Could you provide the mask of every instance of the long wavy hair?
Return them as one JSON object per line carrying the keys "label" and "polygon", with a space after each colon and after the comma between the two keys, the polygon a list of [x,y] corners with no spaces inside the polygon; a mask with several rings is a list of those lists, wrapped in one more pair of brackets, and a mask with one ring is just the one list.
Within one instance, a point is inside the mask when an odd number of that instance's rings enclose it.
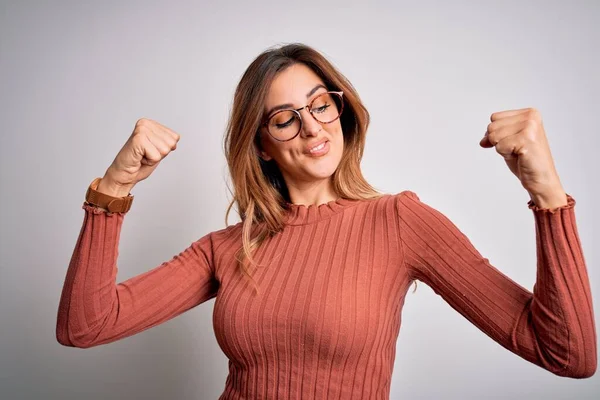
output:
{"label": "long wavy hair", "polygon": [[264,105],[270,86],[277,74],[294,64],[303,63],[319,76],[329,90],[344,91],[344,110],[340,118],[344,141],[343,155],[337,168],[331,177],[334,189],[339,197],[350,199],[371,199],[382,195],[365,180],[360,168],[370,116],[351,83],[319,51],[300,43],[292,43],[266,50],[256,57],[246,70],[237,86],[223,144],[233,188],[228,185],[232,198],[225,215],[226,226],[231,208],[237,203],[237,211],[242,221],[242,245],[236,254],[241,272],[253,281],[249,269],[250,265],[259,266],[251,255],[264,240],[282,230],[290,196],[286,184],[280,171],[274,160],[266,161],[259,157],[258,152],[260,148],[259,129],[264,117]]}

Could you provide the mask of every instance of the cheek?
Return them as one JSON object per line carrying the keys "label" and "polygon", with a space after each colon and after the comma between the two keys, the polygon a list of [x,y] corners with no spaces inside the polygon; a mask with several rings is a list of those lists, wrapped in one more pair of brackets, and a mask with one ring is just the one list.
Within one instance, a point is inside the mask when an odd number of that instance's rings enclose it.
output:
{"label": "cheek", "polygon": [[279,162],[287,160],[291,155],[293,158],[293,145],[289,144],[292,142],[278,142],[273,139],[269,137],[262,137],[261,140],[261,144],[264,151],[270,156],[274,159]]}
{"label": "cheek", "polygon": [[340,123],[334,129],[331,135],[333,139],[340,148],[343,148],[344,142],[344,138]]}

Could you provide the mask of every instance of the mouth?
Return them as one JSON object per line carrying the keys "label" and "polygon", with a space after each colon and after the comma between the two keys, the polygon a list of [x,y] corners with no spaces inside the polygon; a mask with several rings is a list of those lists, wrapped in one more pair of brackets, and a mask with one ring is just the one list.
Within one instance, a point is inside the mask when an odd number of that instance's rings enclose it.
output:
{"label": "mouth", "polygon": [[315,157],[316,156],[321,156],[325,154],[329,151],[329,142],[326,138],[316,143],[310,145],[310,147],[306,148],[304,152],[307,155]]}

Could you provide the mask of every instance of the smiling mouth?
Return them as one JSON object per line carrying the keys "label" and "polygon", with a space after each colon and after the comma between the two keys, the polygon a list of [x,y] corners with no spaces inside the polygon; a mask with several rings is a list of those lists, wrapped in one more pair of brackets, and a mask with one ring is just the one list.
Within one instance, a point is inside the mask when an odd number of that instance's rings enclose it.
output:
{"label": "smiling mouth", "polygon": [[324,142],[310,149],[309,152],[313,153],[322,150],[325,146],[326,142]]}
{"label": "smiling mouth", "polygon": [[319,144],[305,151],[305,154],[309,156],[310,157],[319,157],[324,155],[328,153],[330,148],[329,141],[330,140],[325,140]]}

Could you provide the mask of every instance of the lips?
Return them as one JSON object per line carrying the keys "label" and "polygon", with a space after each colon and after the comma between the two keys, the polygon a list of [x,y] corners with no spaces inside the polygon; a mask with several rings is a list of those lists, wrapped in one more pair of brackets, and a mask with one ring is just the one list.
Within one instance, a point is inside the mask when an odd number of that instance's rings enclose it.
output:
{"label": "lips", "polygon": [[311,151],[311,149],[313,149],[319,146],[328,141],[327,139],[323,139],[316,142],[312,143],[305,148],[304,153],[307,154],[313,154]]}

